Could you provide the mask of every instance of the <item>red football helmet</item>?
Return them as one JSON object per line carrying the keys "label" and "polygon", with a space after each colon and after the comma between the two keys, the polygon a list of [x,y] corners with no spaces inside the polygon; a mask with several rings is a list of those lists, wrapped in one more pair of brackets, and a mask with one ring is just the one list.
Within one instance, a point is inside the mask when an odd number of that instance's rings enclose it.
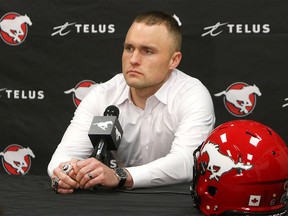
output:
{"label": "red football helmet", "polygon": [[287,146],[277,133],[268,127],[260,123],[250,120],[235,120],[223,124],[214,129],[203,144],[194,153],[194,176],[191,188],[191,192],[194,206],[198,208],[206,215],[262,215],[281,216],[287,214],[288,188],[288,150]]}

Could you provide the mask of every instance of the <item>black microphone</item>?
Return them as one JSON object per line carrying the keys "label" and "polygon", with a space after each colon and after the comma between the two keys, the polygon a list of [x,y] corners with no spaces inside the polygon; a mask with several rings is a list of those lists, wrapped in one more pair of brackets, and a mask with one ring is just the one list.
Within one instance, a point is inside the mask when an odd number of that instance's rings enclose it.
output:
{"label": "black microphone", "polygon": [[100,161],[108,166],[110,162],[107,158],[107,150],[117,150],[122,138],[123,132],[122,128],[118,120],[119,113],[119,109],[114,105],[110,105],[105,109],[104,116],[94,116],[88,134],[94,148],[94,150],[90,157],[93,157]]}

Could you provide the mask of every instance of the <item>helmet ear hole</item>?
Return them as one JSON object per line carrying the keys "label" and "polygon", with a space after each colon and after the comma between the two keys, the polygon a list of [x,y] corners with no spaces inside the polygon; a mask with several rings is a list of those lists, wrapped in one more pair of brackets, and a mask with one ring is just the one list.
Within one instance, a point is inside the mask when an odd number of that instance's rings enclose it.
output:
{"label": "helmet ear hole", "polygon": [[208,192],[212,197],[215,196],[216,192],[217,192],[217,188],[213,186],[208,186]]}

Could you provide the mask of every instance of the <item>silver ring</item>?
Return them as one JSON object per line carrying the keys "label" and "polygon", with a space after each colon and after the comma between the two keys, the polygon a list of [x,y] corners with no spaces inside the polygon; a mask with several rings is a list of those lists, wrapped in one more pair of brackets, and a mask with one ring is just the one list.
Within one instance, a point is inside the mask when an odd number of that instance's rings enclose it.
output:
{"label": "silver ring", "polygon": [[69,163],[65,163],[67,164],[64,164],[62,168],[62,172],[66,174],[67,176],[69,173],[72,169],[72,165],[69,164]]}
{"label": "silver ring", "polygon": [[93,177],[91,173],[89,171],[87,174],[90,179],[93,179]]}
{"label": "silver ring", "polygon": [[53,190],[57,192],[57,191],[59,188],[59,183],[60,179],[57,177],[55,177],[51,179],[51,186]]}

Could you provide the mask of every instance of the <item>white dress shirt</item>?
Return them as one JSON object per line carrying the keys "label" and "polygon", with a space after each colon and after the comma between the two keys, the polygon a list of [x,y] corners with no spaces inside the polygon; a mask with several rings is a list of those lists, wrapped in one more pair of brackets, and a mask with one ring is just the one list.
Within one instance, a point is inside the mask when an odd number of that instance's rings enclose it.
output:
{"label": "white dress shirt", "polygon": [[118,163],[122,163],[132,176],[134,184],[133,188],[157,186],[192,181],[193,163],[193,151],[203,142],[214,127],[215,120],[213,104],[210,94],[204,85],[197,79],[191,77],[176,69],[172,73],[170,77],[166,82],[155,94],[148,98],[144,111],[134,105],[131,100],[129,87],[126,83],[123,74],[119,74],[106,82],[95,86],[79,105],[72,120],[54,154],[48,166],[48,174],[51,176],[55,168],[62,162],[68,161],[73,158],[82,159],[86,159],[91,155],[93,148],[88,136],[88,132],[93,118],[95,116],[103,115],[104,110],[110,105],[114,105],[118,107],[120,112],[119,117],[119,121],[124,131],[121,142],[118,149],[116,158]]}

